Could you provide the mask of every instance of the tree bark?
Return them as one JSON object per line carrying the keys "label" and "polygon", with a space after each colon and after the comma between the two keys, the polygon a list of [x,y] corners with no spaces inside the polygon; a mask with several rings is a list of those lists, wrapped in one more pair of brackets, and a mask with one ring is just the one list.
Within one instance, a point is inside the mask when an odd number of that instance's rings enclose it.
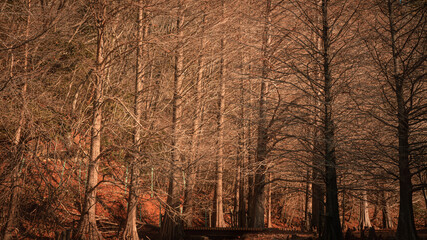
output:
{"label": "tree bark", "polygon": [[183,72],[183,59],[184,55],[183,42],[183,33],[182,29],[183,23],[182,2],[179,0],[177,9],[176,32],[178,39],[175,53],[174,70],[174,78],[172,106],[172,132],[171,155],[171,161],[169,177],[168,190],[167,205],[165,208],[165,212],[164,221],[162,221],[161,230],[161,240],[180,240],[183,236],[183,224],[180,214],[179,216],[180,196],[180,189],[183,187],[178,184],[182,167],[182,158],[180,152],[182,145],[182,139],[180,136],[182,133],[182,94]]}
{"label": "tree bark", "polygon": [[304,227],[303,225],[304,230],[308,230],[310,229],[310,225],[311,219],[310,221],[310,216],[312,212],[312,204],[310,201],[310,193],[311,189],[310,176],[310,170],[309,168],[305,171],[307,171],[306,175],[305,192],[305,203],[304,210]]}
{"label": "tree bark", "polygon": [[221,58],[221,65],[220,90],[219,104],[218,129],[218,148],[216,168],[216,178],[215,201],[214,211],[215,213],[215,227],[225,227],[223,212],[223,172],[224,150],[224,127],[225,119],[224,115],[225,111],[225,97],[224,99],[225,91],[225,82],[223,70],[224,67],[223,58]]}
{"label": "tree bark", "polygon": [[[246,200],[245,195],[246,196],[245,192],[246,180],[245,182],[246,177],[244,173],[245,171],[246,165],[245,163],[248,157],[246,133],[245,131],[246,127],[245,112],[245,98],[244,81],[241,77],[240,84],[240,119],[239,124],[240,130],[238,136],[238,145],[239,152],[238,156],[239,164],[239,195],[238,221],[238,227],[246,227]],[[243,61],[242,65],[246,63],[242,60]],[[242,66],[241,70],[244,71]]]}
{"label": "tree bark", "polygon": [[103,94],[104,70],[104,42],[106,10],[106,6],[103,0],[97,1],[95,6],[97,30],[97,50],[95,62],[95,81],[94,88],[95,95],[92,101],[93,107],[90,152],[89,164],[83,211],[81,215],[78,227],[76,231],[73,235],[73,239],[88,239],[92,240],[103,239],[96,225],[96,189],[98,182],[98,176],[99,160],[101,149],[102,108]]}
{"label": "tree bark", "polygon": [[394,93],[395,92],[397,108],[397,116],[398,154],[399,175],[400,195],[399,193],[400,199],[398,223],[396,234],[397,239],[417,240],[418,238],[416,231],[414,220],[412,197],[412,186],[409,162],[409,120],[408,111],[406,107],[404,96],[404,83],[405,79],[402,73],[400,75],[399,64],[399,56],[397,51],[396,38],[396,33],[393,12],[393,5],[394,1],[388,0],[387,4],[388,8],[388,14],[390,38],[390,44],[392,53],[393,67]]}
{"label": "tree bark", "polygon": [[[218,133],[218,147],[216,167],[216,184],[214,201],[214,209],[215,227],[225,227],[225,224],[223,210],[223,173],[224,151],[224,142],[225,106],[225,94],[226,90],[225,81],[225,64],[224,53],[225,43],[224,36],[222,36],[220,44],[220,58],[219,89],[219,93],[218,106],[219,104],[217,129]],[[222,1],[222,17],[224,17],[225,4],[223,0]]]}
{"label": "tree bark", "polygon": [[381,202],[382,214],[382,218],[383,228],[386,229],[392,229],[393,227],[393,223],[389,212],[389,208],[388,206],[386,192],[384,191],[382,191],[381,196]]}
{"label": "tree bark", "polygon": [[330,35],[328,19],[328,4],[329,0],[322,0],[321,10],[322,16],[322,34],[321,38],[323,47],[322,51],[323,75],[324,87],[323,91],[324,97],[324,118],[325,156],[325,172],[326,194],[326,210],[325,233],[323,236],[324,239],[339,240],[343,239],[339,216],[338,192],[337,183],[335,145],[335,128],[332,113],[332,83],[329,52],[330,48]]}
{"label": "tree bark", "polygon": [[[322,217],[324,214],[324,194],[325,196],[324,190],[322,185],[323,179],[319,171],[320,170],[315,167],[313,170],[312,179],[313,179],[312,188],[312,206],[311,227],[312,229],[316,229],[319,234],[323,231],[323,224]],[[318,165],[318,161],[316,156],[314,156],[314,164]]]}
{"label": "tree bark", "polygon": [[[322,218],[324,215],[324,180],[323,176],[324,172],[322,169],[324,165],[323,160],[321,156],[321,151],[322,145],[319,139],[320,132],[317,128],[319,127],[320,117],[318,114],[315,114],[313,122],[314,130],[313,128],[312,159],[312,173],[311,180],[312,182],[311,187],[312,202],[311,206],[312,208],[312,212],[310,222],[310,229],[315,230],[319,234],[323,231],[323,227],[324,223]],[[319,75],[321,73],[316,73]]]}
{"label": "tree bark", "polygon": [[187,169],[187,183],[185,188],[184,199],[183,207],[184,219],[186,226],[192,226],[193,219],[194,199],[194,189],[196,182],[196,170],[195,166],[197,165],[198,157],[199,157],[198,150],[202,125],[203,107],[202,99],[203,93],[203,73],[205,61],[204,60],[203,50],[205,46],[204,31],[205,15],[206,14],[202,13],[202,25],[200,45],[200,50],[201,52],[198,58],[198,69],[197,74],[195,96],[196,94],[196,110],[195,108],[196,115],[193,121],[192,137],[191,142],[191,155],[188,162]]}
{"label": "tree bark", "polygon": [[[267,228],[272,228],[272,187],[271,183],[270,183],[268,185],[267,205],[268,203],[267,218]],[[272,179],[272,176],[270,172],[269,175],[269,183]]]}
{"label": "tree bark", "polygon": [[260,91],[259,101],[258,130],[258,134],[256,154],[256,163],[257,165],[255,173],[254,191],[251,221],[251,227],[260,228],[265,228],[265,203],[266,167],[266,163],[268,136],[266,122],[266,103],[268,88],[266,81],[268,77],[268,64],[270,39],[269,35],[271,7],[271,0],[267,0],[266,5],[264,19],[264,30],[262,40],[262,53],[263,57],[262,66],[262,71]]}
{"label": "tree bark", "polygon": [[409,167],[409,129],[407,113],[404,108],[403,92],[401,83],[396,80],[397,87],[396,89],[396,93],[398,105],[398,127],[399,149],[399,169],[400,199],[399,212],[398,225],[396,235],[398,239],[414,240],[418,239],[415,227],[412,198],[412,188],[411,175]]}
{"label": "tree bark", "polygon": [[[143,84],[145,73],[144,68],[142,65],[143,50],[144,28],[143,24],[144,18],[144,14],[142,6],[143,4],[143,0],[139,0],[137,25],[138,23],[137,36],[136,67],[135,71],[134,104],[134,110],[135,118],[133,143],[137,153],[140,152],[141,129],[139,125],[142,118],[142,107],[143,109],[142,98]],[[130,165],[130,179],[129,188],[128,205],[126,223],[125,229],[123,233],[122,239],[135,240],[139,240],[136,222],[138,198],[139,194],[139,157],[135,156]]]}
{"label": "tree bark", "polygon": [[369,214],[368,204],[367,197],[367,192],[366,190],[362,192],[362,197],[360,201],[360,209],[359,222],[359,226],[360,230],[362,230],[366,228],[370,228],[372,226],[370,221]]}

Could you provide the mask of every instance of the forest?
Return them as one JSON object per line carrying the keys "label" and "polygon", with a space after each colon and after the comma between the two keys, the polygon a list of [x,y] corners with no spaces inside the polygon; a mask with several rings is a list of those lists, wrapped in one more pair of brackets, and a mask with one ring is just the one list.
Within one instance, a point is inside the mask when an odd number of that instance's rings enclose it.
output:
{"label": "forest", "polygon": [[[171,240],[188,239],[183,230],[193,227],[280,229],[313,233],[316,239],[343,240],[347,229],[358,231],[371,228],[389,230],[395,240],[424,240],[419,231],[427,228],[427,0],[60,0],[0,0],[0,239],[92,239],[154,239]],[[157,235],[149,238],[148,231],[155,231]]]}

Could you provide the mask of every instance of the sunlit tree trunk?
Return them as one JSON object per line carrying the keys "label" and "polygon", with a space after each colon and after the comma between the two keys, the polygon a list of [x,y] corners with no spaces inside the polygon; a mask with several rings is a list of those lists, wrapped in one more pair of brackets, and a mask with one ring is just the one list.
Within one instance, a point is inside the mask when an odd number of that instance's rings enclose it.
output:
{"label": "sunlit tree trunk", "polygon": [[[142,6],[143,4],[143,0],[139,0],[137,25],[138,24],[137,34],[136,69],[135,68],[134,107],[135,121],[134,128],[133,143],[137,153],[141,150],[140,146],[141,134],[141,129],[139,125],[142,118],[142,110],[143,106],[142,99],[143,83],[145,72],[142,64],[143,60],[143,48],[144,28],[143,24],[144,18],[144,14]],[[138,156],[135,156],[130,165],[130,179],[129,188],[128,205],[126,223],[125,229],[123,233],[123,239],[135,240],[139,240],[136,223],[137,209],[139,191],[139,162],[140,160]]]}
{"label": "sunlit tree trunk", "polygon": [[251,221],[250,226],[258,228],[264,228],[265,226],[264,216],[265,212],[265,196],[266,174],[266,160],[268,139],[266,121],[266,101],[268,89],[268,85],[266,81],[268,77],[268,64],[269,52],[268,46],[270,42],[269,31],[270,26],[271,0],[267,0],[264,16],[264,30],[262,40],[262,53],[263,57],[261,82],[259,99],[258,132],[256,155],[256,163],[257,165],[255,175],[254,191]]}
{"label": "sunlit tree trunk", "polygon": [[[248,155],[247,146],[246,122],[245,117],[246,117],[245,112],[246,111],[245,104],[246,104],[245,99],[245,82],[242,76],[240,82],[240,111],[239,113],[240,117],[239,124],[238,145],[239,177],[240,182],[239,183],[239,197],[237,219],[238,217],[238,227],[246,227],[246,193],[245,195],[246,179],[245,170],[247,166],[245,163],[247,159]],[[241,70],[244,74],[244,69],[243,65],[245,64],[244,57],[242,57],[242,63]]]}
{"label": "sunlit tree trunk", "polygon": [[179,216],[180,198],[181,187],[178,183],[178,179],[180,178],[182,159],[180,151],[182,146],[182,137],[180,136],[182,133],[182,93],[184,57],[183,38],[184,34],[182,29],[183,23],[182,1],[178,1],[176,27],[176,34],[178,38],[174,59],[174,79],[173,88],[172,111],[172,132],[171,155],[171,160],[169,176],[167,204],[165,211],[164,221],[162,222],[161,229],[161,240],[172,240],[179,239],[183,236],[182,221],[181,216]]}
{"label": "sunlit tree trunk", "polygon": [[224,117],[225,109],[225,90],[226,92],[224,74],[223,70],[224,66],[224,60],[222,57],[220,61],[221,65],[219,99],[219,104],[218,127],[218,149],[216,167],[216,179],[215,202],[215,207],[214,205],[215,213],[215,227],[224,227],[225,225],[223,213],[223,178],[224,146],[224,131],[225,115]]}
{"label": "sunlit tree trunk", "polygon": [[205,63],[204,58],[203,52],[202,52],[205,47],[204,30],[205,16],[202,12],[202,27],[200,45],[200,49],[201,53],[198,57],[198,68],[197,73],[195,94],[196,96],[196,103],[195,116],[193,121],[193,125],[192,134],[190,156],[187,167],[187,183],[185,187],[184,200],[183,207],[183,211],[185,218],[185,222],[186,226],[192,226],[193,219],[194,197],[194,189],[196,182],[196,167],[199,155],[198,152],[199,142],[201,131],[202,126],[203,106],[202,100],[203,92],[203,72]]}
{"label": "sunlit tree trunk", "polygon": [[[218,94],[219,96],[218,103],[219,107],[218,114],[217,130],[218,134],[218,146],[216,166],[216,181],[214,203],[214,211],[215,227],[225,227],[224,215],[223,210],[223,184],[224,150],[224,143],[225,105],[226,82],[225,81],[225,61],[224,56],[225,40],[223,35],[220,41],[220,61],[219,84],[219,90]],[[224,17],[225,4],[223,0],[222,1],[222,17]]]}
{"label": "sunlit tree trunk", "polygon": [[[272,226],[272,185],[270,182],[268,185],[267,203],[268,204],[267,215],[267,228],[271,228]],[[272,177],[271,173],[270,172],[269,175],[269,183],[270,181],[271,183]]]}
{"label": "sunlit tree trunk", "polygon": [[370,228],[372,226],[370,221],[369,214],[368,204],[367,195],[367,191],[363,191],[362,194],[362,196],[360,202],[360,207],[359,224],[359,228],[362,230],[366,228]]}
{"label": "sunlit tree trunk", "polygon": [[94,96],[92,102],[93,109],[92,110],[91,137],[90,152],[88,167],[88,174],[84,201],[83,206],[83,211],[81,215],[78,227],[73,237],[75,239],[88,239],[92,240],[103,239],[96,225],[96,188],[98,183],[98,179],[101,144],[102,111],[104,72],[104,42],[106,10],[106,5],[103,0],[99,0],[94,4],[94,8],[97,34],[95,68]]}

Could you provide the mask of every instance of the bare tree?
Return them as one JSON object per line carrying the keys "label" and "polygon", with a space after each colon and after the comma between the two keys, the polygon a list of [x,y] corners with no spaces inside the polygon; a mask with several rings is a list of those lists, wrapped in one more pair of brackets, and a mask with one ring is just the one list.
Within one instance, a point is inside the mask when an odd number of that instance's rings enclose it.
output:
{"label": "bare tree", "polygon": [[135,96],[134,101],[134,108],[135,122],[133,138],[133,143],[135,147],[135,158],[132,160],[130,168],[130,178],[129,189],[128,206],[126,222],[126,226],[123,235],[123,239],[139,240],[136,222],[138,198],[139,194],[139,179],[140,163],[141,159],[139,158],[141,149],[141,130],[140,123],[142,119],[143,102],[142,101],[143,81],[146,74],[142,63],[144,55],[143,52],[144,51],[143,44],[145,32],[144,19],[143,1],[139,0],[137,4],[138,10],[137,29],[136,40],[137,44],[136,51],[135,79],[134,92]]}
{"label": "bare tree", "polygon": [[253,227],[261,228],[265,227],[264,215],[265,211],[265,196],[266,174],[267,167],[265,162],[267,154],[267,145],[268,143],[266,111],[266,102],[268,87],[266,80],[268,78],[269,58],[269,46],[270,42],[269,31],[271,19],[270,20],[271,8],[271,1],[267,0],[265,3],[264,23],[264,27],[262,39],[262,55],[263,53],[260,93],[259,98],[258,134],[256,156],[256,160],[257,166],[255,174],[254,191],[252,210],[253,211],[250,225]]}
{"label": "bare tree", "polygon": [[[396,235],[398,239],[418,239],[414,222],[412,195],[414,190],[412,180],[414,173],[425,170],[425,164],[418,165],[416,160],[411,162],[411,156],[415,156],[422,152],[425,141],[420,140],[421,135],[418,131],[425,122],[425,118],[421,117],[427,110],[424,96],[426,92],[423,82],[425,77],[426,49],[426,43],[424,39],[426,22],[426,2],[406,2],[394,0],[381,1],[373,1],[377,15],[371,17],[375,20],[370,29],[373,37],[365,39],[378,74],[376,78],[380,81],[378,85],[381,95],[378,99],[383,99],[377,103],[376,112],[372,110],[371,115],[397,134],[398,143],[395,147],[399,172],[398,176],[400,189],[400,204],[398,225]],[[424,167],[416,169],[411,168],[416,165]]]}
{"label": "bare tree", "polygon": [[[298,141],[310,143],[314,152],[313,171],[313,200],[312,208],[313,216],[312,224],[317,226],[323,239],[342,239],[342,235],[339,214],[338,191],[337,175],[340,162],[337,153],[340,148],[340,140],[343,136],[336,133],[343,128],[345,118],[344,113],[348,110],[341,107],[346,100],[345,90],[350,84],[348,74],[355,64],[346,57],[353,52],[354,45],[348,44],[356,39],[350,30],[354,25],[358,1],[353,2],[337,0],[320,0],[307,2],[291,1],[285,11],[291,15],[290,19],[294,19],[302,24],[303,28],[285,28],[284,32],[288,34],[296,48],[291,48],[287,58],[282,62],[291,69],[296,78],[283,83],[300,92],[306,101],[304,105],[300,100],[295,100],[295,105],[299,107],[295,109],[293,114],[298,122],[314,128],[314,134],[307,136],[296,135]],[[323,181],[325,185],[325,195],[322,194],[322,184],[317,184],[317,180]],[[325,197],[325,215],[321,211],[324,195]],[[315,125],[308,119],[314,119]]]}
{"label": "bare tree", "polygon": [[195,86],[195,114],[193,121],[191,140],[190,155],[188,162],[187,169],[187,174],[183,207],[183,211],[185,216],[186,226],[192,226],[193,217],[194,213],[194,193],[196,182],[196,173],[198,166],[199,158],[201,155],[199,152],[201,134],[202,130],[203,104],[203,87],[205,63],[205,57],[203,51],[206,45],[205,41],[205,18],[206,16],[205,9],[202,9],[201,17],[200,44],[199,48],[200,52],[198,56],[197,65],[196,79]]}
{"label": "bare tree", "polygon": [[168,190],[167,205],[164,219],[161,230],[162,239],[180,239],[182,236],[182,220],[179,214],[180,196],[182,185],[178,184],[180,177],[180,169],[182,169],[182,155],[181,151],[183,146],[182,135],[182,117],[183,109],[182,102],[183,92],[182,88],[184,75],[183,71],[184,63],[184,47],[183,42],[184,38],[183,25],[183,1],[177,1],[176,28],[176,32],[177,40],[174,55],[173,97],[172,100],[172,136],[170,170],[168,182]]}
{"label": "bare tree", "polygon": [[[225,117],[225,100],[226,86],[225,77],[226,65],[224,57],[224,50],[225,40],[222,34],[220,42],[219,72],[218,107],[219,105],[218,114],[217,130],[218,138],[218,148],[216,166],[216,183],[215,188],[214,207],[214,211],[215,227],[225,227],[223,204],[223,178],[224,160],[225,156],[224,151]],[[221,0],[221,14],[224,19],[225,4],[224,0]]]}
{"label": "bare tree", "polygon": [[99,0],[93,6],[94,15],[96,24],[97,35],[96,46],[96,53],[94,75],[94,90],[95,94],[92,101],[92,114],[91,133],[90,156],[88,167],[88,172],[84,204],[78,227],[73,235],[74,240],[88,237],[90,239],[104,239],[98,229],[96,223],[96,189],[98,185],[98,178],[101,147],[102,114],[103,92],[103,85],[105,76],[104,45],[104,39],[107,8],[105,1]]}

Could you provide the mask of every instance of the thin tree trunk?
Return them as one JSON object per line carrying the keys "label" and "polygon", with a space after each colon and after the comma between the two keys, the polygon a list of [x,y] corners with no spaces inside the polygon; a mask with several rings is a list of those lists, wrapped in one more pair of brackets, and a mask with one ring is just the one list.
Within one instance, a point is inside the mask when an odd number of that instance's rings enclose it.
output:
{"label": "thin tree trunk", "polygon": [[249,106],[248,113],[249,111],[247,125],[246,147],[245,152],[247,155],[247,172],[248,170],[247,178],[248,176],[247,185],[247,200],[246,225],[250,228],[251,216],[251,209],[253,209],[254,184],[255,159],[253,155],[254,155],[253,144],[252,122],[255,116],[253,108],[255,104],[255,99],[251,96],[254,89],[252,82],[250,82],[249,85]]}
{"label": "thin tree trunk", "polygon": [[75,234],[73,234],[73,239],[88,239],[92,240],[103,239],[96,225],[96,187],[98,183],[98,177],[99,159],[101,147],[102,110],[101,105],[102,106],[104,73],[104,28],[106,13],[106,6],[103,0],[99,0],[95,5],[97,28],[97,52],[95,62],[95,81],[94,88],[95,95],[93,99],[93,110],[91,135],[90,156],[88,170],[88,174],[85,195],[83,211],[81,215],[78,227]]}
{"label": "thin tree trunk", "polygon": [[220,91],[219,104],[218,129],[218,153],[216,167],[216,179],[215,202],[215,207],[214,205],[215,213],[215,227],[225,227],[223,212],[223,172],[224,150],[224,127],[225,119],[224,115],[225,111],[225,82],[223,70],[224,67],[223,58],[221,58],[221,64]]}
{"label": "thin tree trunk", "polygon": [[[238,133],[237,156],[237,163],[235,198],[234,208],[235,220],[235,227],[244,227],[246,218],[245,193],[245,178],[244,174],[245,166],[245,159],[246,155],[245,142],[246,141],[245,136],[245,97],[244,82],[243,77],[240,77],[239,90],[240,90],[239,103],[239,118],[238,125],[239,129]],[[239,68],[242,74],[244,74],[244,57],[243,52],[240,52],[240,64]],[[243,29],[239,28],[239,34],[238,36],[240,39],[241,35],[240,34]]]}
{"label": "thin tree trunk", "polygon": [[[267,218],[267,228],[272,228],[272,187],[271,183],[270,183],[268,185],[268,193],[267,200],[268,198],[267,205],[268,203]],[[272,179],[272,176],[270,172],[269,175],[269,183]]]}
{"label": "thin tree trunk", "polygon": [[[426,187],[422,187],[422,191],[425,202],[425,206],[427,209],[427,196],[425,188]],[[424,227],[426,227],[427,229],[427,217],[425,218],[424,219]]]}
{"label": "thin tree trunk", "polygon": [[180,136],[182,133],[182,94],[183,72],[183,59],[184,53],[183,44],[183,33],[182,29],[183,23],[182,3],[180,0],[178,3],[176,27],[177,26],[176,33],[178,37],[177,46],[175,53],[174,70],[174,90],[172,102],[172,126],[171,161],[169,177],[168,190],[167,205],[165,208],[165,216],[161,226],[161,240],[170,240],[181,239],[183,235],[182,222],[181,216],[179,216],[180,196],[180,189],[183,187],[178,184],[178,179],[180,178],[182,159],[180,152],[182,145],[182,139]]}
{"label": "thin tree trunk", "polygon": [[[188,166],[187,183],[185,189],[184,198],[183,211],[185,218],[185,222],[186,226],[192,226],[193,219],[194,197],[194,190],[196,178],[196,172],[195,166],[199,156],[198,152],[199,142],[201,131],[202,124],[203,108],[202,98],[203,94],[203,83],[204,57],[203,53],[200,53],[198,61],[198,68],[196,84],[196,89],[195,93],[196,97],[196,115],[194,119],[193,124],[191,146],[191,156],[188,162]],[[203,12],[202,21],[202,34],[200,42],[200,51],[204,51],[203,50],[205,46],[204,31],[205,16]]]}
{"label": "thin tree trunk", "polygon": [[[223,210],[223,172],[224,150],[224,142],[225,106],[225,94],[226,90],[225,83],[225,66],[224,51],[225,43],[224,36],[222,36],[220,46],[221,44],[220,55],[221,53],[220,60],[219,93],[219,97],[218,101],[219,107],[217,128],[218,134],[218,147],[216,167],[216,184],[214,202],[214,209],[215,227],[225,227],[225,224]],[[224,17],[224,11],[225,5],[224,0],[222,0],[222,17]]]}
{"label": "thin tree trunk", "polygon": [[309,230],[310,228],[310,215],[312,211],[311,206],[312,206],[310,200],[311,183],[310,182],[310,170],[311,169],[307,168],[306,181],[305,197],[304,218],[304,230]]}
{"label": "thin tree trunk", "polygon": [[254,160],[252,148],[252,138],[251,140],[252,135],[251,131],[252,131],[251,125],[249,122],[247,129],[248,134],[247,139],[247,148],[248,154],[247,163],[248,161],[247,168],[248,172],[247,189],[248,193],[247,194],[247,210],[245,218],[246,223],[249,228],[252,225],[250,224],[251,220],[251,209],[253,209],[254,184]]}
{"label": "thin tree trunk", "polygon": [[[141,149],[140,146],[141,133],[141,129],[138,122],[140,122],[142,118],[142,107],[143,109],[142,98],[143,84],[145,72],[142,64],[143,48],[144,28],[143,24],[144,18],[143,7],[142,9],[143,0],[139,0],[138,13],[138,17],[137,21],[138,25],[137,34],[136,65],[135,74],[135,85],[134,92],[135,96],[134,101],[134,107],[135,121],[139,121],[134,124],[134,130],[133,143],[138,153]],[[126,223],[125,229],[123,233],[122,239],[139,240],[136,223],[137,209],[139,191],[139,159],[136,155],[130,165],[130,179],[129,188],[128,205]]]}
{"label": "thin tree trunk", "polygon": [[[244,174],[246,166],[245,162],[248,156],[246,135],[245,131],[246,127],[245,112],[245,100],[244,81],[241,77],[240,84],[240,120],[239,125],[240,123],[240,129],[238,137],[238,141],[239,155],[238,153],[239,161],[239,177],[240,181],[239,186],[239,201],[238,206],[239,204],[238,215],[238,227],[246,227],[246,212],[245,185],[246,183],[245,178],[245,174]],[[243,61],[242,65],[246,64]],[[243,72],[243,66],[242,69]]]}

